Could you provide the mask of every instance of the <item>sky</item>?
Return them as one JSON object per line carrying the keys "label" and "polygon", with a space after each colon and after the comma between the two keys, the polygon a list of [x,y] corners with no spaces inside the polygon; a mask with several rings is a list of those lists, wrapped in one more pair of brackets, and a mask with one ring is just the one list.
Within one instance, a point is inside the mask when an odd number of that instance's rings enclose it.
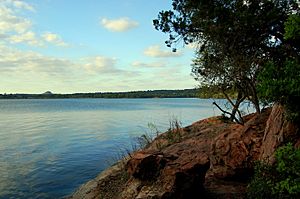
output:
{"label": "sky", "polygon": [[171,0],[86,0],[82,1],[72,0],[0,0],[0,93],[42,93],[48,91],[55,93],[100,92],[109,92],[143,90],[194,88],[197,84],[191,75],[191,63],[194,56],[194,48],[178,44],[176,54],[164,45],[169,36],[154,29],[152,22],[161,10],[167,10],[171,8]]}

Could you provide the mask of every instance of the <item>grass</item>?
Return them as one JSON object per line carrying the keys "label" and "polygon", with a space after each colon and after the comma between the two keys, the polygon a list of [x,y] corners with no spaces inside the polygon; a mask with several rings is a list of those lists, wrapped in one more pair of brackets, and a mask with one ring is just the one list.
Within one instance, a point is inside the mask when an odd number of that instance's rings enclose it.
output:
{"label": "grass", "polygon": [[117,154],[110,159],[106,161],[109,167],[118,163],[121,167],[125,167],[127,161],[131,158],[133,153],[139,150],[147,149],[152,144],[154,144],[155,148],[160,151],[166,147],[174,143],[180,142],[182,139],[183,130],[182,128],[182,124],[175,116],[169,120],[169,126],[168,130],[164,133],[158,130],[157,126],[153,123],[148,123],[146,129],[143,134],[137,137],[132,139],[130,146],[116,146]]}
{"label": "grass", "polygon": [[183,134],[182,124],[177,118],[173,118],[173,119],[169,121],[169,128],[165,135],[165,137],[168,141],[169,144],[176,143],[176,142],[180,142],[182,139],[182,132]]}
{"label": "grass", "polygon": [[155,138],[159,136],[161,133],[158,129],[156,125],[153,123],[148,123],[147,127],[148,127],[146,131],[140,136],[136,138],[136,141],[138,145],[139,149],[143,149],[149,147],[152,142],[153,142]]}

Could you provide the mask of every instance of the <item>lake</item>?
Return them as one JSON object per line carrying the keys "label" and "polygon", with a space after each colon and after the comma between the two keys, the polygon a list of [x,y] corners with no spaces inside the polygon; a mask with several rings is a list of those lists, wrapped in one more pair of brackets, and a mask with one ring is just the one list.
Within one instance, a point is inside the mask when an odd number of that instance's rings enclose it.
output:
{"label": "lake", "polygon": [[177,118],[185,126],[204,118],[221,114],[218,110],[212,106],[212,100],[204,99],[154,99],[47,99],[9,100],[0,100],[0,198],[59,198],[70,194],[77,189],[80,185],[93,178],[118,158],[120,153],[133,145],[134,138],[150,131],[147,127],[150,122],[162,131],[167,129],[172,118]]}

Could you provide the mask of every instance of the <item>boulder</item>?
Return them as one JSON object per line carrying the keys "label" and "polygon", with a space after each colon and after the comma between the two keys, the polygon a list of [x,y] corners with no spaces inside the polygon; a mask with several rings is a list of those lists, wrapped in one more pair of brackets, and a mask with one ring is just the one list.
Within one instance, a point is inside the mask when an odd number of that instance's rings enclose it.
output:
{"label": "boulder", "polygon": [[144,151],[144,152],[136,152],[128,162],[126,166],[128,172],[132,177],[128,184],[127,188],[123,192],[122,198],[192,198],[196,195],[204,191],[203,186],[206,172],[209,168],[210,164],[208,156],[190,145],[191,140],[188,141],[176,144],[159,153],[154,153],[150,154]]}
{"label": "boulder", "polygon": [[253,169],[253,163],[259,158],[261,143],[263,137],[264,127],[266,124],[267,119],[270,113],[270,109],[262,111],[262,114],[253,114],[245,119],[246,123],[243,125],[238,124],[230,123],[223,127],[222,132],[217,136],[213,139],[211,146],[210,158],[211,162],[211,171],[213,176],[222,179],[233,179],[239,181],[243,181],[247,180],[252,175]]}
{"label": "boulder", "polygon": [[163,154],[152,154],[140,152],[137,152],[128,162],[126,168],[127,166],[127,171],[129,175],[133,176],[134,178],[146,181],[151,181],[155,180],[158,175],[159,175],[160,171],[165,165],[167,161],[166,157],[163,156]]}
{"label": "boulder", "polygon": [[259,159],[261,160],[272,164],[274,161],[274,154],[277,148],[288,141],[289,138],[294,138],[289,140],[298,140],[294,137],[297,137],[297,132],[298,130],[296,125],[286,120],[285,114],[284,107],[278,104],[275,104],[272,109],[272,111],[267,121],[262,142]]}

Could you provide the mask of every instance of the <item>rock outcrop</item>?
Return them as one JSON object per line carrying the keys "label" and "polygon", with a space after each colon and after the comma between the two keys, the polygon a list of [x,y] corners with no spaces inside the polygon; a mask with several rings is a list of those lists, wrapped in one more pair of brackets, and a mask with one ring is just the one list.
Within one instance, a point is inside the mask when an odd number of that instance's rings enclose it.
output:
{"label": "rock outcrop", "polygon": [[[165,151],[158,154],[149,154],[142,152],[137,153],[128,161],[127,166],[128,173],[132,176],[122,194],[122,198],[189,198],[193,198],[203,191],[203,185],[206,173],[210,165],[208,156],[206,154],[189,147],[189,150],[184,146],[174,148],[168,152]],[[182,151],[182,147],[186,148]],[[130,184],[134,184],[134,186],[130,186]]]}
{"label": "rock outcrop", "polygon": [[[295,126],[285,120],[284,115],[284,111],[281,106],[277,105],[272,109],[270,108],[263,110],[261,114],[252,114],[244,117],[245,125],[228,122],[224,122],[221,117],[213,117],[196,122],[191,125],[184,128],[177,128],[160,135],[146,148],[131,154],[129,160],[124,163],[125,167],[121,167],[116,172],[96,179],[97,184],[90,182],[86,185],[92,185],[92,191],[87,188],[82,187],[74,194],[72,198],[91,198],[98,197],[102,198],[143,199],[154,198],[158,199],[179,198],[199,198],[199,196],[206,198],[244,198],[247,182],[253,174],[253,166],[255,161],[260,160],[266,160],[271,161],[277,147],[292,137],[300,144],[299,138],[295,139],[297,130]],[[126,179],[121,177],[126,173]]]}
{"label": "rock outcrop", "polygon": [[285,113],[284,109],[281,105],[277,104],[275,104],[272,109],[270,116],[267,121],[261,148],[260,151],[260,160],[265,161],[269,163],[273,163],[274,161],[274,154],[275,150],[289,139],[292,140],[297,140],[297,133],[298,129],[296,125],[290,122],[285,119]]}
{"label": "rock outcrop", "polygon": [[253,163],[259,159],[260,149],[262,142],[264,130],[265,125],[270,113],[269,109],[262,111],[262,114],[253,114],[248,117],[245,125],[235,124],[229,124],[222,130],[223,132],[215,137],[211,145],[211,153],[210,157],[211,163],[211,171],[215,177],[223,179],[230,178],[241,181],[247,180],[252,174],[253,167]]}

